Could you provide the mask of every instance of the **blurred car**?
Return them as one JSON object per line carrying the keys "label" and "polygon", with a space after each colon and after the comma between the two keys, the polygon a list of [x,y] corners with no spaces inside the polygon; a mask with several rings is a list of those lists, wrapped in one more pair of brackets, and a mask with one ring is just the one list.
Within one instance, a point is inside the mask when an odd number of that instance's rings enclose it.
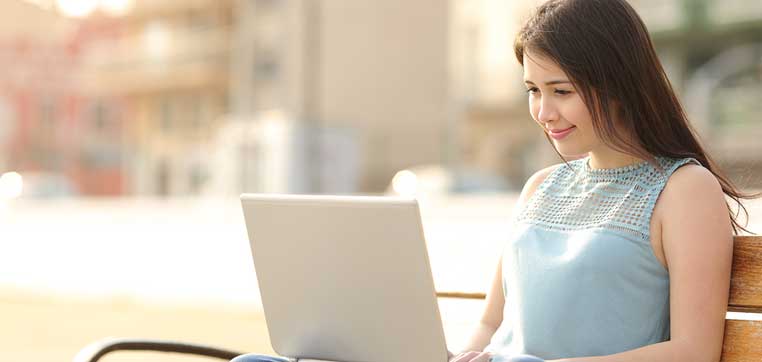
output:
{"label": "blurred car", "polygon": [[4,198],[8,199],[15,198],[40,198],[44,199],[73,197],[79,194],[77,189],[73,182],[63,174],[44,172],[26,172],[22,173],[10,172],[6,172],[0,176],[0,194]]}

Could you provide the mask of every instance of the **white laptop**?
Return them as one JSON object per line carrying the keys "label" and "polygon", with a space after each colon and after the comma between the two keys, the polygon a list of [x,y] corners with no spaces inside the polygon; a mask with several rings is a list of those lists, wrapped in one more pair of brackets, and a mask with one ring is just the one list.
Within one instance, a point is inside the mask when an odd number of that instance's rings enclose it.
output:
{"label": "white laptop", "polygon": [[273,349],[280,355],[291,358],[347,362],[447,362],[447,351],[417,201],[410,199],[385,197],[267,195],[243,194],[241,199],[266,320]]}

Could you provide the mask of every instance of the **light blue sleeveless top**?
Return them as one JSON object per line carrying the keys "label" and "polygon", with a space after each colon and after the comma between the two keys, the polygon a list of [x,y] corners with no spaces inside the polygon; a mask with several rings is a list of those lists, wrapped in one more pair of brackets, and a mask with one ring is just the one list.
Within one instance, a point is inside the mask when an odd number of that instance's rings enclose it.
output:
{"label": "light blue sleeveless top", "polygon": [[646,162],[613,169],[591,169],[587,157],[560,166],[548,175],[515,218],[510,238],[505,246],[502,263],[505,304],[502,323],[485,350],[503,356],[530,354],[546,359],[569,358],[613,354],[670,339],[669,288],[668,273],[655,256],[650,241],[650,221],[654,206],[670,175],[679,167],[690,162],[700,165],[694,158],[677,159],[656,157],[664,172]]}

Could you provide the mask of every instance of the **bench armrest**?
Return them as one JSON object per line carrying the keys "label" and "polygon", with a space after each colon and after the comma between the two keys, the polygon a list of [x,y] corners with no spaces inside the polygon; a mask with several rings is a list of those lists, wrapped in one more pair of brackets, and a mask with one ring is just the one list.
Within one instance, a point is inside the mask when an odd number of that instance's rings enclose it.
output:
{"label": "bench armrest", "polygon": [[243,353],[197,344],[159,340],[143,339],[111,338],[91,343],[79,351],[72,362],[95,362],[108,353],[116,351],[151,351],[190,354],[229,360]]}

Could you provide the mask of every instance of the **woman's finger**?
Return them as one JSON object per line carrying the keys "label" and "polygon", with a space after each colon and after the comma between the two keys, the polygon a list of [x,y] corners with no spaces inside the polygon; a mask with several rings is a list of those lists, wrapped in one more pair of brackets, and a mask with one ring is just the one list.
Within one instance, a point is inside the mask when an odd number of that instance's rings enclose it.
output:
{"label": "woman's finger", "polygon": [[481,353],[480,353],[473,358],[472,357],[471,362],[489,362],[492,355],[492,353],[487,352],[483,352]]}
{"label": "woman's finger", "polygon": [[471,351],[467,351],[469,352],[464,352],[456,356],[451,362],[471,362],[473,358],[479,354],[481,352]]}

